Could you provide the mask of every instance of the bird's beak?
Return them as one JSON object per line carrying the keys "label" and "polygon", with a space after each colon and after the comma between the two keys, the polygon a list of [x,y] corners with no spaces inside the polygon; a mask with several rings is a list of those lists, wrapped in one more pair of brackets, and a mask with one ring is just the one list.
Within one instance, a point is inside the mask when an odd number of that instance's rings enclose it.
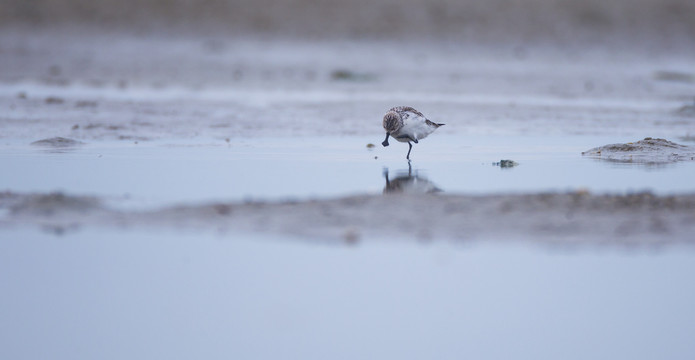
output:
{"label": "bird's beak", "polygon": [[382,143],[382,144],[384,147],[389,146],[388,137],[389,139],[390,133],[387,132],[386,134],[386,138],[385,139]]}

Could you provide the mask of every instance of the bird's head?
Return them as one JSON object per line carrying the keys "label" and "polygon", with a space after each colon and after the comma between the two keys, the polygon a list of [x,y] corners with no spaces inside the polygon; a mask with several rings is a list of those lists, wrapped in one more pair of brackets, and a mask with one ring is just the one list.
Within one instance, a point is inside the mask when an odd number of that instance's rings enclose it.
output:
{"label": "bird's head", "polygon": [[389,111],[384,115],[383,122],[383,127],[387,133],[394,133],[399,131],[402,126],[401,122],[400,117],[397,113],[393,111]]}

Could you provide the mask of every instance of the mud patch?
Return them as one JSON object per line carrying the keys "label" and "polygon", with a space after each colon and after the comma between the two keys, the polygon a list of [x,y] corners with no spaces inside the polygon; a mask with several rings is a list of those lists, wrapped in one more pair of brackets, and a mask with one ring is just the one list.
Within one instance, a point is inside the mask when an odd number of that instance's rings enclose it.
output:
{"label": "mud patch", "polygon": [[8,208],[11,216],[20,217],[51,217],[57,215],[74,215],[79,216],[98,209],[101,207],[101,202],[97,198],[85,196],[72,196],[57,192],[56,193],[23,195],[7,193],[0,197],[0,208]]}
{"label": "mud patch", "polygon": [[95,123],[89,123],[91,124],[87,124],[84,128],[87,130],[101,129],[105,129],[111,131],[116,131],[124,129],[124,126],[115,125],[111,125]]}
{"label": "mud patch", "polygon": [[73,147],[85,144],[83,142],[67,138],[61,137],[52,137],[54,138],[49,138],[36,141],[31,143],[31,145],[47,147],[62,148]]}
{"label": "mud patch", "polygon": [[586,191],[565,193],[543,193],[516,195],[441,195],[417,194],[363,195],[320,200],[265,202],[253,201],[196,205],[180,205],[145,211],[118,211],[101,206],[96,198],[58,194],[31,194],[0,197],[0,209],[3,202],[11,201],[4,224],[21,224],[61,230],[83,227],[178,229],[208,230],[218,232],[245,232],[278,234],[289,237],[342,243],[349,239],[364,241],[388,238],[411,240],[450,239],[464,242],[490,239],[505,240],[525,240],[539,243],[648,246],[693,242],[692,234],[695,229],[695,195],[660,196],[647,192],[622,195],[596,195]]}
{"label": "mud patch", "polygon": [[695,160],[695,148],[675,143],[664,139],[648,137],[640,141],[621,144],[611,144],[590,149],[582,153],[582,155],[603,160],[618,162],[635,163],[654,164],[669,163],[681,161],[691,161]]}
{"label": "mud patch", "polygon": [[95,108],[98,106],[98,102],[94,101],[80,100],[75,103],[75,107],[80,108]]}
{"label": "mud patch", "polygon": [[695,74],[688,73],[676,71],[657,71],[654,75],[655,79],[662,81],[672,82],[689,83],[695,83]]}
{"label": "mud patch", "polygon": [[48,97],[45,99],[45,103],[47,104],[56,105],[62,104],[66,101],[64,99],[57,97]]}

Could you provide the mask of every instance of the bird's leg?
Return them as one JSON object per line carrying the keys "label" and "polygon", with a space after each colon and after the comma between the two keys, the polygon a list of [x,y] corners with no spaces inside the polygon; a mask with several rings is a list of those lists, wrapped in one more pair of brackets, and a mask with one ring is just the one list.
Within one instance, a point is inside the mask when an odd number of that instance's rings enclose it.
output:
{"label": "bird's leg", "polygon": [[410,160],[409,157],[410,153],[412,149],[412,145],[411,142],[408,142],[409,148],[406,158],[406,159]]}
{"label": "bird's leg", "polygon": [[383,146],[385,147],[389,146],[388,137],[389,139],[390,133],[387,132],[386,134],[386,138],[385,139],[382,143]]}

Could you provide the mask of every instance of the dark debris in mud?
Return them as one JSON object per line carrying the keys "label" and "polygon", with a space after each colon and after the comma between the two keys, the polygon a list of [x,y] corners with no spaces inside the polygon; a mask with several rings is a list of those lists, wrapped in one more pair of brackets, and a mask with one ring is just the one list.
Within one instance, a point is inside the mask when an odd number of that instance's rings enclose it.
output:
{"label": "dark debris in mud", "polygon": [[332,80],[339,81],[367,82],[376,80],[376,75],[370,73],[366,73],[356,72],[351,70],[345,69],[337,69],[332,71],[330,76]]}
{"label": "dark debris in mud", "polygon": [[501,168],[511,168],[515,167],[519,165],[520,164],[512,160],[507,159],[503,159],[498,162],[493,162],[492,165],[494,166],[498,166]]}

